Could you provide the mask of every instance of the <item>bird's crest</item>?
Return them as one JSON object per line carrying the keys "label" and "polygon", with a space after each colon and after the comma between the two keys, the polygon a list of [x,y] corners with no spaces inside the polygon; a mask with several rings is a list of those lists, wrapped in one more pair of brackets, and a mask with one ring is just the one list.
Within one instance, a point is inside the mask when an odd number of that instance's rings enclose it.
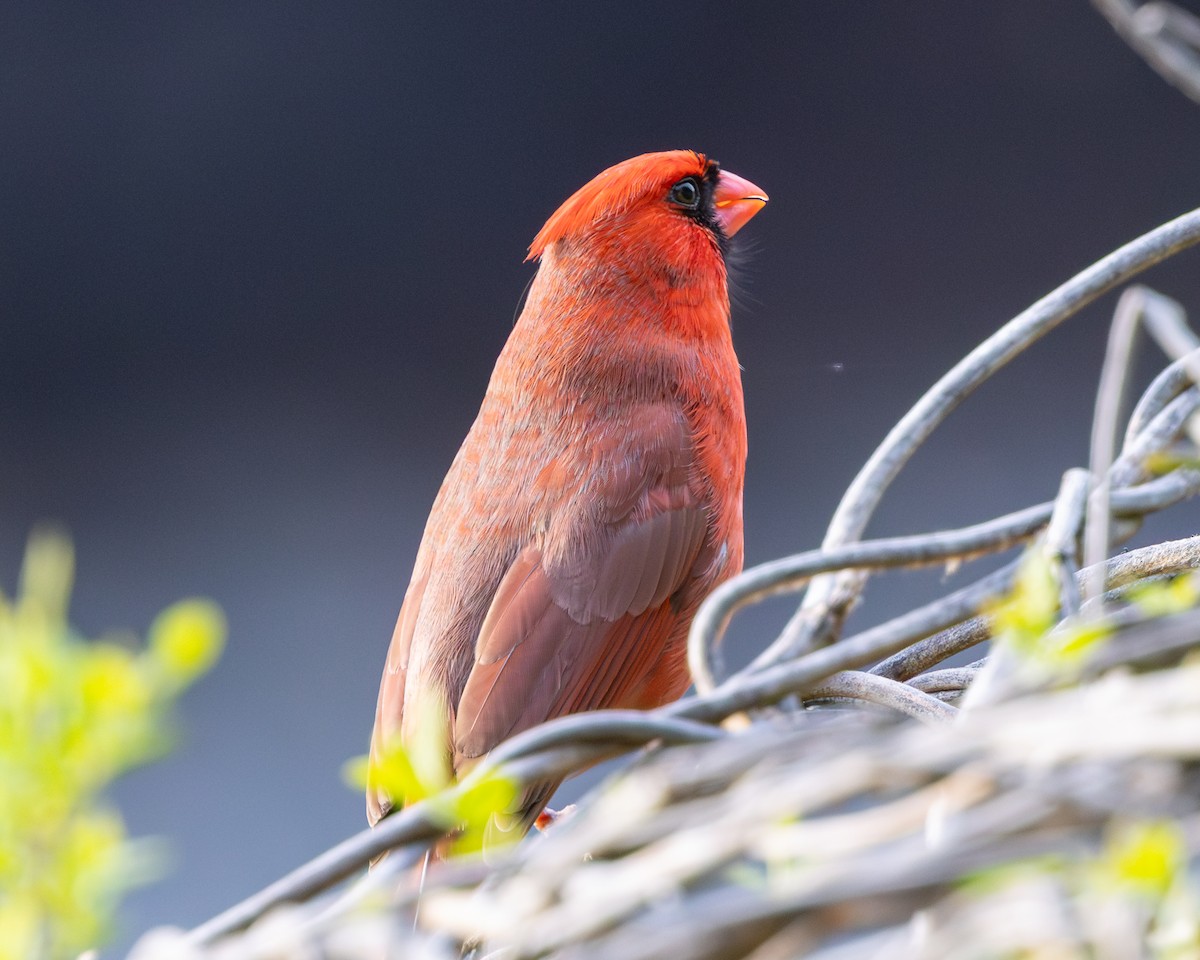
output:
{"label": "bird's crest", "polygon": [[650,191],[668,187],[677,180],[690,174],[704,176],[711,163],[704,154],[688,150],[677,150],[639,155],[607,168],[569,197],[548,220],[532,242],[526,261],[538,259],[550,245],[564,238],[578,233],[597,222],[621,214]]}

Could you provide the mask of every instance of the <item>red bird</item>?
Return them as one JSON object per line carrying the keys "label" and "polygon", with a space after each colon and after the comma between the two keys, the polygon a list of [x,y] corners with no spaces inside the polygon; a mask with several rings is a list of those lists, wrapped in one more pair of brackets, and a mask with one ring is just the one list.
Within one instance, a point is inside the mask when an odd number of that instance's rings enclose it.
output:
{"label": "red bird", "polygon": [[[440,489],[428,520],[383,672],[371,745],[373,767],[390,739],[442,738],[449,767],[459,774],[505,739],[552,717],[600,708],[652,708],[680,697],[690,683],[685,661],[686,634],[699,603],[716,585],[740,571],[743,560],[742,502],[746,440],[742,385],[732,342],[724,251],[728,241],[768,200],[762,190],[694,151],[673,151],[640,155],[601,172],[557,209],[533,241],[527,258],[541,261],[524,309],[497,361],[482,406]],[[404,797],[390,798],[376,783],[367,788],[368,819],[373,825]],[[521,822],[527,828],[555,787],[549,784],[526,798]],[[435,719],[439,729],[413,729]]]}

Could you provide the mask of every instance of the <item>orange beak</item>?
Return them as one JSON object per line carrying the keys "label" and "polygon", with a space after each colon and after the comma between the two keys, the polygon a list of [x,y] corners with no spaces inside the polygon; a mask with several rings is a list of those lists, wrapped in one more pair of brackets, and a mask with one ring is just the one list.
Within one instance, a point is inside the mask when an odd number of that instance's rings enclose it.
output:
{"label": "orange beak", "polygon": [[731,237],[766,205],[769,199],[765,192],[749,181],[727,171],[721,171],[718,175],[717,183],[713,195],[715,214],[726,236]]}

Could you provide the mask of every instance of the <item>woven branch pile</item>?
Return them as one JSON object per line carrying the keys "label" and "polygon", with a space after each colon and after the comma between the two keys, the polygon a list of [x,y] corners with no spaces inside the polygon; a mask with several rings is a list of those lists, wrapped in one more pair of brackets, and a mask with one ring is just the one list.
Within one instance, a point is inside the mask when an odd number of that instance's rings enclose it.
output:
{"label": "woven branch pile", "polygon": [[[415,868],[448,827],[431,800],[408,807],[191,932],[151,931],[133,951],[137,958],[401,957],[732,958],[1184,957],[1200,955],[1200,891],[1188,872],[1200,862],[1200,664],[1188,656],[1200,643],[1200,542],[1194,515],[1180,509],[1180,539],[1117,553],[1145,516],[1200,493],[1200,344],[1177,303],[1144,287],[1127,287],[1117,304],[1098,391],[1089,465],[1067,471],[1053,499],[969,528],[875,541],[859,539],[889,483],[940,422],[985,379],[1067,317],[1153,264],[1200,241],[1200,211],[1193,211],[1133,241],[1087,269],[1013,319],[946,374],[894,428],[848,489],[821,548],[750,569],[713,593],[694,622],[689,652],[697,693],[653,713],[605,712],[564,718],[518,735],[449,792],[464,791],[499,769],[521,784],[568,774],[614,756],[637,755],[544,834],[482,860],[452,860],[421,875]],[[1020,557],[968,586],[857,635],[843,636],[845,620],[872,572],[888,567],[954,564],[1021,547],[1053,575],[1049,618],[1035,640],[1046,649],[1080,649],[1051,663],[1007,640],[989,647],[1001,603],[1030,568]],[[718,678],[711,654],[736,610],[773,594],[808,589],[786,629],[745,670]],[[1169,361],[1121,423],[1135,339],[1145,329]],[[384,868],[361,877],[367,860],[390,849]]]}

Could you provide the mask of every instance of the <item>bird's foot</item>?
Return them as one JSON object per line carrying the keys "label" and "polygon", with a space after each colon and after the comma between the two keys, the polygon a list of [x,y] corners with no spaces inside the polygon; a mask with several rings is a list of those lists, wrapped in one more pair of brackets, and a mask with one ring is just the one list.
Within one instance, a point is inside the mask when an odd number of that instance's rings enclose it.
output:
{"label": "bird's foot", "polygon": [[543,832],[547,830],[550,826],[570,818],[576,812],[576,804],[569,804],[557,812],[548,807],[540,813],[535,821],[534,826],[538,831]]}

